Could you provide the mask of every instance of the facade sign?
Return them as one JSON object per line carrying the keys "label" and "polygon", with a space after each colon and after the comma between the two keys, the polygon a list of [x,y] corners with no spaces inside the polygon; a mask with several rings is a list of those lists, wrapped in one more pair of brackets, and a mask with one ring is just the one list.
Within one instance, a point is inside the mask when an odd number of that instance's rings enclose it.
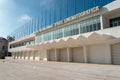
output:
{"label": "facade sign", "polygon": [[63,20],[58,22],[52,25],[54,26],[58,26],[64,23],[66,23],[76,19],[78,19],[84,16],[88,15],[92,13],[94,13],[100,10],[100,7],[98,6],[96,7],[95,7],[80,13],[75,15],[76,16],[72,16]]}

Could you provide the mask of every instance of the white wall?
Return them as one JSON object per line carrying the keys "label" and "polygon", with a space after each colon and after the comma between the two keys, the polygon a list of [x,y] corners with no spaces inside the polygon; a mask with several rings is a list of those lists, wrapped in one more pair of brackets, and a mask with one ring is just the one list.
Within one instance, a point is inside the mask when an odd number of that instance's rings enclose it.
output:
{"label": "white wall", "polygon": [[110,55],[111,57],[110,50],[110,45],[104,44],[100,44],[96,45],[92,45],[88,46],[88,62],[93,63],[109,63],[107,64],[111,63],[111,59]]}
{"label": "white wall", "polygon": [[105,16],[103,16],[103,29],[108,28],[110,27],[109,23],[109,19]]}
{"label": "white wall", "polygon": [[29,54],[28,56],[28,52],[24,53],[26,54],[25,59],[28,60]]}
{"label": "white wall", "polygon": [[29,54],[30,54],[30,60],[33,60],[33,52],[31,50]]}
{"label": "white wall", "polygon": [[38,51],[35,51],[34,55],[35,53],[35,60],[37,60],[38,62],[39,58],[39,54]]}
{"label": "white wall", "polygon": [[42,49],[44,50],[39,50],[38,52],[40,59],[41,60],[42,60],[46,61],[47,59],[47,50],[46,50]]}
{"label": "white wall", "polygon": [[102,13],[106,13],[106,12],[114,10],[120,8],[120,0],[116,0],[112,2],[111,3],[104,6],[102,10]]}

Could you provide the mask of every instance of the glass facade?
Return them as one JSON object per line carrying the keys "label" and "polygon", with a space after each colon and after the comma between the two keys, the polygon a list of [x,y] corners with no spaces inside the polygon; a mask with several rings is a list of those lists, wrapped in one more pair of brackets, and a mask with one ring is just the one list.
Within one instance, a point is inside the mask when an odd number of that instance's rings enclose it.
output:
{"label": "glass facade", "polygon": [[118,18],[111,19],[110,22],[110,27],[113,27],[120,26],[120,17],[116,17]]}
{"label": "glass facade", "polygon": [[10,45],[10,48],[14,48],[18,47],[31,45],[35,44],[35,41],[34,40],[30,40],[28,41],[16,44],[14,44]]}
{"label": "glass facade", "polygon": [[[17,29],[12,33],[11,32],[11,36],[14,36],[16,41],[18,39],[19,39],[26,36],[27,35],[29,35],[37,31],[47,27],[49,25],[51,25],[64,19],[79,13],[94,7],[97,6],[103,6],[115,0],[53,0],[54,2],[54,3],[48,6],[49,5],[46,5],[46,9],[39,12],[35,12],[36,14],[34,15],[39,17],[34,18],[30,21],[29,21]],[[84,22],[80,22],[84,24],[82,24],[78,25],[80,24],[73,24],[69,26],[72,26],[70,27],[67,27],[66,26],[67,31],[65,32],[65,36],[74,35],[74,34],[78,34],[79,32],[82,33],[92,31],[93,27],[93,25],[88,25],[92,22],[88,21],[89,22],[85,21],[82,21]],[[63,33],[58,33],[60,34],[55,34],[54,37],[45,38],[48,36],[46,33],[45,35],[47,35],[46,37],[45,37],[44,36],[45,40],[49,40],[53,38],[55,38],[53,39],[59,38],[64,36]],[[76,28],[77,25],[82,26],[80,31]],[[61,32],[62,28],[60,31],[55,31],[54,33],[59,32]],[[94,24],[95,29],[97,27],[96,24]],[[72,27],[73,28],[75,29],[71,31],[71,28]],[[38,10],[36,11],[42,10],[38,8]],[[88,28],[90,29],[85,29]],[[53,34],[53,33],[49,33],[52,34]],[[58,35],[60,36],[55,36]],[[95,23],[97,22],[93,22]],[[77,32],[74,32],[75,31]]]}
{"label": "glass facade", "polygon": [[62,27],[48,32],[40,34],[36,36],[36,43],[47,41],[61,38],[75,35],[89,32],[99,30],[101,29],[100,16],[94,16],[96,17],[92,17],[88,19],[82,20],[84,21],[76,22],[75,23],[65,26]]}

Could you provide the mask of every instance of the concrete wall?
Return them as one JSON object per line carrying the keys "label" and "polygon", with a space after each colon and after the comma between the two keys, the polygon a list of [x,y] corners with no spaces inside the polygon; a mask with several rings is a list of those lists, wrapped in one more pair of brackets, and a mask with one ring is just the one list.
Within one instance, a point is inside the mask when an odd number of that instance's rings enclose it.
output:
{"label": "concrete wall", "polygon": [[109,23],[110,25],[108,17],[104,16],[102,16],[103,24],[103,29],[111,27],[110,26]]}
{"label": "concrete wall", "polygon": [[84,62],[84,56],[83,47],[74,47],[76,48],[72,48],[72,61],[75,62]]}
{"label": "concrete wall", "polygon": [[35,53],[35,60],[37,60],[38,62],[39,58],[39,54],[38,51],[35,51],[34,55]]}
{"label": "concrete wall", "polygon": [[29,54],[28,56],[28,52],[24,53],[26,54],[25,59],[28,60]]}
{"label": "concrete wall", "polygon": [[106,13],[106,12],[115,10],[116,9],[120,8],[120,4],[119,6],[120,0],[116,0],[106,5],[102,8],[102,13]]}
{"label": "concrete wall", "polygon": [[5,56],[9,55],[8,54],[8,41],[4,38],[0,37],[0,54],[1,54]]}
{"label": "concrete wall", "polygon": [[40,59],[41,60],[42,60],[46,61],[47,59],[47,50],[46,50],[42,49],[44,50],[39,50],[38,52]]}
{"label": "concrete wall", "polygon": [[91,63],[109,63],[107,64],[111,63],[111,57],[109,56],[111,56],[110,52],[111,54],[110,49],[110,45],[104,44],[100,44],[96,45],[92,45],[88,46],[88,62]]}
{"label": "concrete wall", "polygon": [[[49,54],[47,53],[53,52],[53,54],[51,58],[55,59],[52,61],[59,61],[68,62],[72,62],[73,60],[73,53],[74,55],[76,52],[76,56],[75,54],[74,57],[77,58],[73,61],[76,62],[96,63],[111,64],[111,46],[108,44],[93,44],[95,45],[90,45],[78,47],[65,48],[59,49],[60,48],[56,49],[46,50],[30,51],[21,52],[17,52],[12,56],[15,56],[16,59],[18,56],[18,59],[24,59],[24,56],[26,60],[42,60],[44,61],[49,60],[49,56],[48,58]],[[33,59],[33,55],[34,53],[34,57]],[[22,52],[22,56],[21,54]]]}

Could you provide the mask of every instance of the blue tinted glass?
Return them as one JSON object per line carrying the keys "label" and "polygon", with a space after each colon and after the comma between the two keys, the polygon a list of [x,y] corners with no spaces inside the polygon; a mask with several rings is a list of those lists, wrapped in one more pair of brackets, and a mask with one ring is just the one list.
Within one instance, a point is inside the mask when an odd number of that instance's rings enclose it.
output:
{"label": "blue tinted glass", "polygon": [[74,0],[68,0],[68,16],[70,16],[74,15],[75,11],[74,13],[74,6],[75,8],[74,4]]}
{"label": "blue tinted glass", "polygon": [[59,0],[62,1],[62,19],[68,18],[67,17],[67,0]]}
{"label": "blue tinted glass", "polygon": [[97,5],[93,4],[95,3],[95,0],[85,0],[85,10],[87,10]]}
{"label": "blue tinted glass", "polygon": [[76,0],[76,13],[82,12],[84,9],[83,5],[84,1],[82,0]]}
{"label": "blue tinted glass", "polygon": [[[89,9],[96,6],[103,6],[115,0],[53,0],[54,2],[54,4],[53,5],[49,4],[51,5],[46,5],[46,8],[41,9],[41,7],[39,10],[39,7],[35,8],[33,8],[37,6],[38,5],[31,6],[33,9],[32,13],[34,13],[34,16],[39,16],[37,15],[41,16],[39,18],[39,22],[36,18],[28,22],[28,25],[25,25],[25,27],[21,26],[18,30],[17,28],[17,32],[16,29],[14,33],[13,31],[13,35],[14,35],[16,39],[18,39],[34,32],[39,30],[40,29],[41,29],[61,20],[59,19],[63,19],[62,20],[70,16],[72,16],[76,14]],[[92,29],[91,25],[89,30],[91,31],[92,30],[91,27]],[[83,29],[84,31],[86,30],[84,29]],[[22,31],[25,30],[25,32]],[[38,12],[39,11],[41,12]]]}

